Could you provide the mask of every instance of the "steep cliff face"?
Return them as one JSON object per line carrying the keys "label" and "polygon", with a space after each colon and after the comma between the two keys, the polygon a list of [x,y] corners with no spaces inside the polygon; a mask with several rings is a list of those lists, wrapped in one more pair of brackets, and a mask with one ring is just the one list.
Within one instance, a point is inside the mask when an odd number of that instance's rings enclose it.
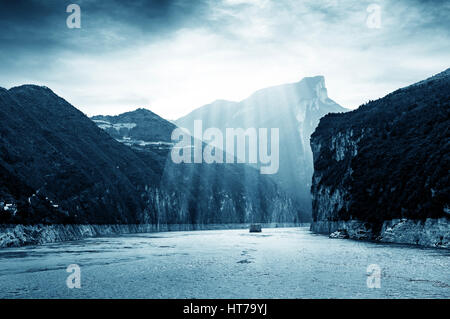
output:
{"label": "steep cliff face", "polygon": [[321,232],[334,222],[355,220],[360,221],[369,229],[375,238],[387,228],[386,221],[396,219],[419,220],[449,218],[450,185],[449,181],[450,153],[450,71],[448,70],[438,75],[405,88],[397,90],[383,98],[364,105],[354,111],[343,114],[330,114],[321,119],[320,123],[310,139],[314,160],[314,173],[311,191],[313,198],[313,219],[316,223],[312,228]]}
{"label": "steep cliff face", "polygon": [[352,172],[351,161],[358,153],[358,144],[366,135],[370,129],[361,128],[358,132],[356,128],[350,128],[337,132],[333,135],[328,136],[326,140],[318,138],[315,134],[312,136],[311,147],[315,161],[315,171],[313,177],[311,190],[312,196],[313,220],[339,220],[343,218],[345,213],[349,211],[351,201],[348,201],[351,197],[349,185],[352,181]]}
{"label": "steep cliff face", "polygon": [[310,195],[311,177],[313,173],[312,156],[309,138],[316,127],[321,117],[330,112],[342,112],[346,110],[329,98],[325,84],[324,76],[308,77],[296,83],[286,84],[259,90],[240,102],[232,102],[220,100],[197,109],[176,121],[177,126],[189,129],[192,133],[195,120],[202,120],[205,128],[211,127],[220,128],[223,132],[227,128],[279,128],[279,169],[277,173],[270,176],[281,188],[297,200],[299,206],[309,213],[311,209],[311,199]]}
{"label": "steep cliff face", "polygon": [[[168,157],[169,147],[130,147],[116,141],[77,109],[45,87],[27,85],[7,90],[0,88],[0,224],[173,224],[192,224],[287,221],[295,222],[299,220],[300,211],[293,205],[291,200],[277,189],[274,183],[261,175],[254,169],[245,166],[229,167],[202,166],[198,168],[173,164]],[[159,142],[174,125],[158,117],[159,127],[151,135]],[[140,134],[151,134],[144,129]],[[147,117],[152,112],[144,112]]]}

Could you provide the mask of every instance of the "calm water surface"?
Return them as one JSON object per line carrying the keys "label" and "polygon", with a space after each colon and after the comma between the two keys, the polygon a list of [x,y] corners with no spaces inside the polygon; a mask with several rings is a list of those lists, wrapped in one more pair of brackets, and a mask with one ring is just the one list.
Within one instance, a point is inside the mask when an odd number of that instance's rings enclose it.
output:
{"label": "calm water surface", "polygon": [[[263,229],[263,233],[251,234],[246,230],[225,230],[157,233],[125,235],[117,237],[97,238],[32,247],[0,249],[0,298],[450,298],[450,250],[428,249],[402,245],[390,245],[329,238],[311,233],[308,228]],[[81,268],[81,289],[69,289],[66,285],[66,267],[71,264],[78,264]],[[376,263],[381,269],[381,288],[368,289],[366,282],[368,277],[367,266]]]}

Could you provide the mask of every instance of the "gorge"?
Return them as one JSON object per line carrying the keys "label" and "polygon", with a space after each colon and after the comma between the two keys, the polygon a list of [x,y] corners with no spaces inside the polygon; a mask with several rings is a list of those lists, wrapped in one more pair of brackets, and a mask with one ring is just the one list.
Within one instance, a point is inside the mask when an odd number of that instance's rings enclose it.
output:
{"label": "gorge", "polygon": [[428,79],[398,90],[378,100],[370,102],[351,112],[338,114],[329,114],[322,118],[317,128],[311,137],[311,146],[314,158],[314,173],[312,187],[313,222],[310,229],[316,232],[330,234],[334,236],[361,239],[374,239],[387,242],[395,242],[437,247],[450,247],[449,199],[450,195],[449,170],[450,166],[450,69]]}
{"label": "gorge", "polygon": [[[333,237],[372,240],[448,248],[450,240],[449,215],[449,100],[449,69],[438,75],[396,91],[378,100],[370,102],[353,111],[344,113],[344,109],[328,98],[323,77],[304,78],[301,82],[260,90],[240,103],[219,101],[196,110],[175,122],[189,129],[195,121],[203,120],[208,126],[226,130],[231,125],[242,129],[268,127],[280,127],[280,172],[271,177],[261,175],[257,168],[241,163],[175,163],[169,156],[175,144],[171,137],[177,126],[144,108],[114,116],[95,116],[90,119],[48,88],[32,85],[0,90],[0,171],[2,175],[0,187],[0,247],[17,246],[133,232],[230,228],[238,228],[256,222],[269,226],[297,225],[309,221],[307,194],[309,167],[314,162],[311,191],[312,197],[312,231]],[[278,101],[278,109],[271,107]]]}

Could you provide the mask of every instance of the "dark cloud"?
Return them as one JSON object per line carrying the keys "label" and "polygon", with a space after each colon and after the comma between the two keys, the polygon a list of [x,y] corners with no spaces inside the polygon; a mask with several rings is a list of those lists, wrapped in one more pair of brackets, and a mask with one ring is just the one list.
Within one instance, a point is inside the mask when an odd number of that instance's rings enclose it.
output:
{"label": "dark cloud", "polygon": [[[70,0],[66,1],[56,0],[0,0],[0,59],[12,64],[20,58],[29,59],[31,52],[35,59],[47,60],[62,50],[76,52],[100,54],[104,52],[149,42],[168,36],[173,32],[181,28],[202,26],[218,34],[230,35],[228,27],[237,25],[243,21],[235,15],[253,5],[247,2],[235,5],[228,12],[211,21],[209,16],[211,7],[223,5],[220,1],[212,0],[189,1],[177,0],[137,0],[133,1],[113,0],[106,1],[84,0]],[[309,24],[320,20],[322,24],[320,32],[331,32],[335,29],[348,26],[350,15],[356,11],[361,13],[361,20],[364,20],[366,6],[373,2],[383,5],[383,17],[392,18],[395,24],[395,32],[389,32],[390,40],[399,40],[406,36],[411,37],[424,36],[427,32],[438,33],[445,37],[449,37],[450,23],[448,17],[450,10],[450,2],[442,0],[380,1],[367,0],[353,3],[337,1],[307,1],[303,3],[304,12],[295,12],[296,2],[283,1],[275,2],[278,10],[289,10],[294,15],[298,15],[298,25],[305,24],[301,29],[281,24],[277,37],[284,37],[291,32],[314,32],[318,30],[308,29]],[[66,7],[71,3],[78,3],[82,11],[82,28],[77,30],[66,28]],[[276,9],[273,15],[276,20]]]}
{"label": "dark cloud", "polygon": [[[187,25],[195,24],[197,15],[201,14],[202,9],[206,4],[199,1],[192,4],[187,1],[159,1],[155,0],[123,1],[116,0],[102,1],[87,0],[83,1],[71,1],[51,0],[43,1],[21,0],[14,1],[6,0],[0,0],[0,30],[1,52],[3,59],[7,56],[27,55],[30,50],[36,55],[51,53],[55,50],[83,50],[83,52],[99,52],[130,45],[138,41],[147,41]],[[66,6],[72,3],[80,4],[81,10],[82,29],[67,29],[66,18],[70,14],[66,12]]]}
{"label": "dark cloud", "polygon": [[[113,0],[103,1],[85,0],[81,1],[71,0],[67,1],[55,0],[0,0],[0,54],[1,72],[4,76],[27,80],[31,74],[39,74],[43,72],[49,72],[55,67],[57,59],[66,54],[90,54],[97,55],[150,42],[169,35],[180,28],[196,25],[208,5],[202,1],[193,2],[178,0],[145,0],[129,1]],[[75,3],[81,6],[81,29],[69,29],[66,25],[66,20],[70,13],[66,13],[66,8],[70,3]]]}
{"label": "dark cloud", "polygon": [[[165,1],[147,0],[0,0],[0,86],[8,87],[25,83],[38,83],[59,88],[63,95],[72,96],[77,104],[99,111],[98,105],[124,110],[133,102],[126,97],[131,96],[141,102],[150,101],[160,105],[197,106],[211,98],[226,98],[232,90],[242,92],[229,98],[236,99],[256,88],[253,84],[261,80],[261,86],[273,83],[297,80],[292,74],[312,75],[323,74],[341,85],[337,91],[346,106],[355,106],[365,98],[374,97],[447,68],[450,61],[450,2],[446,0],[357,0],[351,1],[329,0],[169,0]],[[382,28],[370,29],[366,25],[367,8],[372,2],[382,7]],[[72,3],[80,4],[81,9],[82,29],[68,29],[66,7]],[[344,90],[356,82],[359,90]]]}

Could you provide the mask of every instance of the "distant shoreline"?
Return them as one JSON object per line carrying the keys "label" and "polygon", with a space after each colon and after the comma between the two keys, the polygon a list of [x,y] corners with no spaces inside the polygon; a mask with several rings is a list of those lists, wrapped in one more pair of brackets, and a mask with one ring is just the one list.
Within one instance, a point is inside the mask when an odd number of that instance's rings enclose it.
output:
{"label": "distant shoreline", "polygon": [[[232,223],[230,224],[133,224],[91,225],[69,224],[65,225],[61,224],[56,224],[46,225],[42,224],[30,225],[0,225],[0,248],[17,247],[32,245],[40,245],[50,243],[79,240],[87,238],[125,234],[177,231],[214,230],[239,229],[245,229],[249,227],[250,223]],[[264,228],[303,227],[308,227],[311,223],[261,223],[264,233]]]}

